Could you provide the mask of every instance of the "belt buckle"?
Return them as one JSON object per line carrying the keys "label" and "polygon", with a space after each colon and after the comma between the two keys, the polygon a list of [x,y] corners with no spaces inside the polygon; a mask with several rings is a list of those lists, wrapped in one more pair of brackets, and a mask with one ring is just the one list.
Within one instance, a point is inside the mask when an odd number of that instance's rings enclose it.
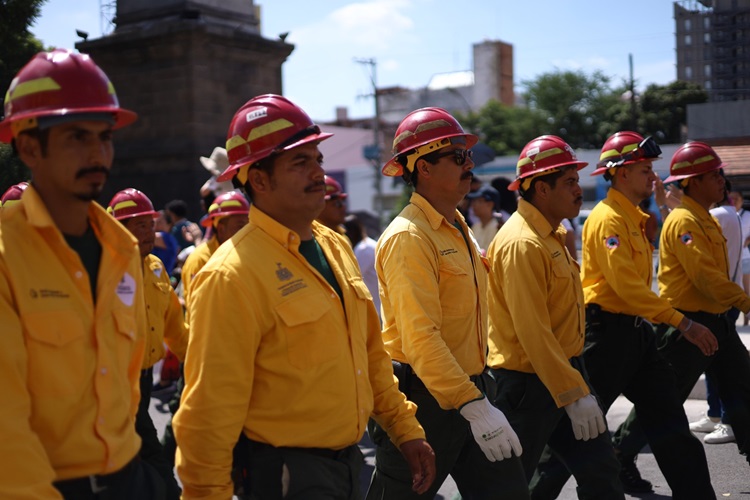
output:
{"label": "belt buckle", "polygon": [[107,485],[100,485],[98,480],[100,476],[94,475],[88,476],[91,488],[91,491],[95,494],[99,494],[107,489]]}
{"label": "belt buckle", "polygon": [[634,327],[637,328],[641,327],[641,324],[642,326],[644,320],[643,318],[639,316],[635,316],[634,323]]}

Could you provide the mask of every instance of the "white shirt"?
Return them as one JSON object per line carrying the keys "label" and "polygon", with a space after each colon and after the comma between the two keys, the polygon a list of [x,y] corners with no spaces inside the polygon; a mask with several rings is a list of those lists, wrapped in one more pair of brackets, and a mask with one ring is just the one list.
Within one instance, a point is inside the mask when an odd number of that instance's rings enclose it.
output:
{"label": "white shirt", "polygon": [[[742,209],[738,212],[742,225],[742,241],[743,241],[750,236],[750,211]],[[742,259],[750,259],[750,251],[747,247],[743,245],[742,254]]]}
{"label": "white shirt", "polygon": [[471,227],[473,233],[483,253],[486,251],[500,227],[500,223],[493,217],[484,227],[480,221],[475,222]]}
{"label": "white shirt", "polygon": [[365,284],[373,297],[373,301],[379,314],[381,303],[379,293],[377,273],[375,269],[375,254],[376,240],[366,236],[354,247],[354,253],[359,265],[363,278]]}
{"label": "white shirt", "polygon": [[711,215],[717,219],[722,229],[723,234],[727,241],[727,247],[729,267],[729,277],[742,288],[742,272],[741,267],[743,234],[739,215],[732,206],[724,205],[710,210]]}

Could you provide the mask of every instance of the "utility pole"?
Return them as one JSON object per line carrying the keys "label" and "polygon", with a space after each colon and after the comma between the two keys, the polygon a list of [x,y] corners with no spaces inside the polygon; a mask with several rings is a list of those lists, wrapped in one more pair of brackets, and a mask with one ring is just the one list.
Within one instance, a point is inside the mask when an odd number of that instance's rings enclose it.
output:
{"label": "utility pole", "polygon": [[630,96],[631,126],[631,130],[636,131],[638,125],[637,116],[636,97],[634,85],[633,55],[629,53],[629,63],[630,79],[629,84]]}
{"label": "utility pole", "polygon": [[373,57],[369,59],[353,59],[356,63],[369,66],[370,70],[370,79],[372,87],[372,96],[374,100],[373,142],[371,146],[366,146],[364,152],[364,157],[372,162],[374,170],[374,186],[376,194],[376,209],[380,227],[384,222],[384,203],[382,190],[381,157],[380,107],[379,103],[376,73],[377,63]]}

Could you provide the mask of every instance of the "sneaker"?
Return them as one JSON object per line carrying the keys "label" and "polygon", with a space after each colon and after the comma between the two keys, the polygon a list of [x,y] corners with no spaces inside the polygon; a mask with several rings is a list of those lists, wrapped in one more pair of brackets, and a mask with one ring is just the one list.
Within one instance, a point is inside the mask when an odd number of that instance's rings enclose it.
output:
{"label": "sneaker", "polygon": [[626,457],[618,456],[621,468],[619,476],[625,493],[633,494],[640,493],[649,493],[653,492],[652,484],[649,481],[642,478],[636,464],[637,457]]}
{"label": "sneaker", "polygon": [[720,420],[711,417],[705,416],[697,421],[689,424],[689,428],[692,432],[705,433],[711,433],[715,430],[720,423]]}
{"label": "sneaker", "polygon": [[714,431],[706,435],[703,440],[705,444],[721,444],[726,443],[735,442],[735,437],[731,425],[723,424],[719,424]]}

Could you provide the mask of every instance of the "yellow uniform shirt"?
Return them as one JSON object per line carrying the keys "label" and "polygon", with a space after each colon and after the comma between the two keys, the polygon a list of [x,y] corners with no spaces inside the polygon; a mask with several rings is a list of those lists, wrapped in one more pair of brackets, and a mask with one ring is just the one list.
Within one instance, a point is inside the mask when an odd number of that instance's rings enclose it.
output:
{"label": "yellow uniform shirt", "polygon": [[582,282],[586,304],[596,303],[609,312],[640,316],[653,323],[664,323],[677,327],[684,316],[673,308],[667,300],[656,295],[651,288],[653,276],[653,247],[645,235],[645,221],[649,217],[616,189],[610,188],[606,198],[595,206],[584,225],[582,237]]}
{"label": "yellow uniform shirt", "polygon": [[491,266],[489,278],[489,366],[528,373],[535,373],[549,391],[559,408],[587,395],[590,391],[579,371],[571,366],[569,358],[580,355],[583,349],[585,324],[583,293],[577,264],[565,247],[565,229],[560,225],[555,231],[550,224],[532,204],[521,199],[518,209],[502,227],[488,249],[488,258]]}
{"label": "yellow uniform shirt", "polygon": [[88,274],[77,253],[69,247],[34,188],[28,187],[20,202],[0,211],[0,392],[3,398],[0,411],[0,498],[60,498],[52,485],[53,481],[114,472],[128,463],[139,451],[141,441],[135,431],[135,416],[139,401],[139,380],[144,348],[145,318],[140,257],[136,240],[96,203],[90,203],[89,220],[102,248],[94,306]]}
{"label": "yellow uniform shirt", "polygon": [[658,279],[661,296],[667,299],[676,308],[686,311],[702,311],[710,313],[721,313],[735,306],[746,314],[750,309],[750,298],[745,294],[744,290],[730,279],[726,242],[720,226],[713,216],[688,195],[684,195],[681,204],[671,212],[664,225],[660,239],[660,263]]}
{"label": "yellow uniform shirt", "polygon": [[171,285],[169,275],[160,259],[152,255],[147,255],[143,262],[143,267],[145,298],[148,326],[144,359],[142,368],[146,369],[151,367],[159,360],[165,356],[164,342],[166,342],[170,349],[180,360],[184,360],[187,343],[187,333],[185,325],[183,311],[178,298]]}
{"label": "yellow uniform shirt", "polygon": [[190,290],[194,277],[207,262],[219,246],[219,244],[215,235],[208,240],[200,245],[189,255],[184,264],[181,271],[181,282],[183,290],[183,296],[186,304],[188,303]]}
{"label": "yellow uniform shirt", "polygon": [[425,436],[415,417],[416,407],[399,392],[390,361],[380,335],[380,323],[369,292],[362,279],[352,249],[339,234],[315,222],[312,230],[342,291],[342,298],[299,252],[300,237],[252,205],[248,225],[221,246],[194,279],[189,306],[191,336],[184,369],[186,385],[181,404],[173,423],[178,447],[177,466],[185,497],[228,499],[232,494],[231,470],[233,448],[241,432],[253,440],[279,446],[340,449],[360,442],[370,415],[385,428],[396,445]]}
{"label": "yellow uniform shirt", "polygon": [[470,249],[460,231],[435,210],[424,197],[414,192],[409,203],[380,237],[376,249],[376,267],[381,293],[383,317],[383,337],[387,350],[393,359],[410,365],[443,409],[456,409],[482,394],[468,377],[479,374],[485,369],[487,342],[487,271],[478,247],[462,216],[456,210],[456,218],[472,243]]}

